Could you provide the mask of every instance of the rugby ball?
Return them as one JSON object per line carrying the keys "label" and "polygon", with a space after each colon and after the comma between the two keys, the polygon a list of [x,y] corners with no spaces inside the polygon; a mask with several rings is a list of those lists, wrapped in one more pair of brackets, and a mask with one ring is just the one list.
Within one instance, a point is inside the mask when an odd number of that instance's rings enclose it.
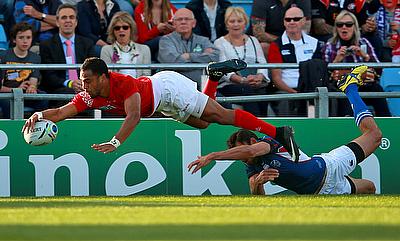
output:
{"label": "rugby ball", "polygon": [[58,131],[58,128],[56,124],[49,120],[43,120],[37,121],[35,124],[32,132],[25,131],[24,134],[24,138],[26,142],[27,143],[33,146],[39,146],[48,144],[52,143],[55,139],[57,135]]}

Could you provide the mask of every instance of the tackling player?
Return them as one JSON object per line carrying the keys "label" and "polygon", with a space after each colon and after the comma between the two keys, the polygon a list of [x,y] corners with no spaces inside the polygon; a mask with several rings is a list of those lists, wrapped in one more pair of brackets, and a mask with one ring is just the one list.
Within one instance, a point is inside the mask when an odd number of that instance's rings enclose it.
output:
{"label": "tackling player", "polygon": [[23,132],[32,130],[35,122],[43,118],[56,122],[63,120],[87,109],[99,109],[113,113],[127,115],[120,129],[109,142],[98,144],[93,144],[92,148],[101,152],[108,153],[113,151],[128,138],[138,124],[141,117],[148,117],[157,111],[196,128],[206,128],[211,123],[218,123],[224,125],[233,125],[239,127],[258,131],[273,137],[281,143],[292,156],[293,161],[297,161],[299,155],[298,148],[294,140],[292,127],[276,127],[257,118],[246,111],[225,109],[215,101],[215,94],[219,79],[225,74],[247,68],[246,62],[239,60],[230,60],[223,62],[210,64],[207,68],[209,80],[203,93],[197,91],[193,81],[178,73],[171,71],[162,71],[152,76],[142,77],[136,79],[126,75],[109,71],[105,62],[98,58],[87,58],[81,67],[81,78],[84,91],[77,94],[71,102],[59,108],[34,113],[26,122],[23,127]]}
{"label": "tackling player", "polygon": [[[246,130],[240,130],[231,135],[228,141],[229,150],[216,152],[200,157],[188,165],[189,172],[193,167],[193,174],[214,160],[242,160],[246,165],[246,169],[249,180],[250,189],[252,194],[265,194],[263,186],[266,182],[271,181],[281,186],[300,194],[326,194],[375,193],[375,185],[369,180],[352,178],[348,176],[355,168],[357,164],[361,162],[372,153],[379,146],[382,134],[374,120],[372,114],[359,96],[357,85],[363,84],[362,75],[367,71],[367,66],[358,66],[350,74],[344,75],[338,83],[339,88],[345,93],[353,107],[356,124],[363,134],[352,141],[329,152],[314,156],[310,159],[295,163],[289,160],[280,149],[281,145],[270,137],[258,138],[253,132]],[[305,159],[301,154],[300,158]]]}

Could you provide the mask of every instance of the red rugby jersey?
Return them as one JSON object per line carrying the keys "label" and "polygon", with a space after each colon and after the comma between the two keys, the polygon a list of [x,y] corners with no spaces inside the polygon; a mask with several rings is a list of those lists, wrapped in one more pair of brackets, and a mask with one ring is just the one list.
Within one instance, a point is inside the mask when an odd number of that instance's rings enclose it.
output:
{"label": "red rugby jersey", "polygon": [[146,117],[152,115],[154,107],[154,100],[152,84],[151,80],[147,77],[134,78],[130,76],[114,72],[110,72],[110,94],[108,98],[99,97],[91,98],[89,94],[85,91],[79,93],[72,99],[71,103],[75,105],[78,111],[81,112],[87,109],[100,109],[109,112],[122,115],[126,115],[124,107],[124,101],[134,93],[139,93],[141,98],[141,116]]}

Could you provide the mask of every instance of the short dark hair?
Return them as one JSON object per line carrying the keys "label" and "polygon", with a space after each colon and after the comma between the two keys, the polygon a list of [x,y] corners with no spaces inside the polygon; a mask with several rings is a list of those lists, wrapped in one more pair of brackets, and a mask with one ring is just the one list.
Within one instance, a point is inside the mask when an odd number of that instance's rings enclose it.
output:
{"label": "short dark hair", "polygon": [[245,143],[246,144],[250,144],[251,142],[251,138],[258,139],[257,134],[256,136],[253,132],[246,129],[240,129],[239,131],[235,132],[231,135],[227,141],[227,144],[228,148],[232,148],[235,147],[237,142]]}
{"label": "short dark hair", "polygon": [[57,20],[59,17],[59,13],[62,9],[69,8],[74,10],[76,17],[77,19],[78,17],[78,11],[75,5],[70,4],[66,3],[59,5],[58,9],[57,7],[56,16]]}
{"label": "short dark hair", "polygon": [[96,57],[89,57],[91,58],[87,58],[81,66],[81,71],[91,70],[92,72],[92,74],[96,74],[99,76],[101,76],[103,74],[105,74],[108,79],[109,77],[108,68],[106,63],[101,59]]}
{"label": "short dark hair", "polygon": [[20,22],[16,24],[11,28],[10,34],[11,40],[15,40],[18,33],[19,32],[24,32],[30,30],[32,31],[32,38],[34,38],[34,32],[35,34],[34,28],[33,26],[26,22]]}

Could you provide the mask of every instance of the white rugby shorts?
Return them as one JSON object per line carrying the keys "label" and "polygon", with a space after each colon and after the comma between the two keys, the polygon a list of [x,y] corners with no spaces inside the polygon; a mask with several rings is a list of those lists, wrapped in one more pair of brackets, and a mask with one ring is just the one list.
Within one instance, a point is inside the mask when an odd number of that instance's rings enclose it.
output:
{"label": "white rugby shorts", "polygon": [[155,105],[157,109],[156,110],[167,116],[171,117],[178,121],[185,122],[191,115],[195,117],[200,118],[204,110],[208,100],[208,96],[198,91],[196,87],[196,82],[194,82],[185,76],[173,71],[161,71],[152,76],[149,77],[152,81]]}
{"label": "white rugby shorts", "polygon": [[326,164],[326,176],[325,181],[319,193],[320,194],[351,194],[351,187],[349,181],[345,177],[353,171],[357,165],[356,157],[352,150],[347,146],[344,145],[332,150],[328,153],[323,153],[317,156],[321,157],[325,160]]}

